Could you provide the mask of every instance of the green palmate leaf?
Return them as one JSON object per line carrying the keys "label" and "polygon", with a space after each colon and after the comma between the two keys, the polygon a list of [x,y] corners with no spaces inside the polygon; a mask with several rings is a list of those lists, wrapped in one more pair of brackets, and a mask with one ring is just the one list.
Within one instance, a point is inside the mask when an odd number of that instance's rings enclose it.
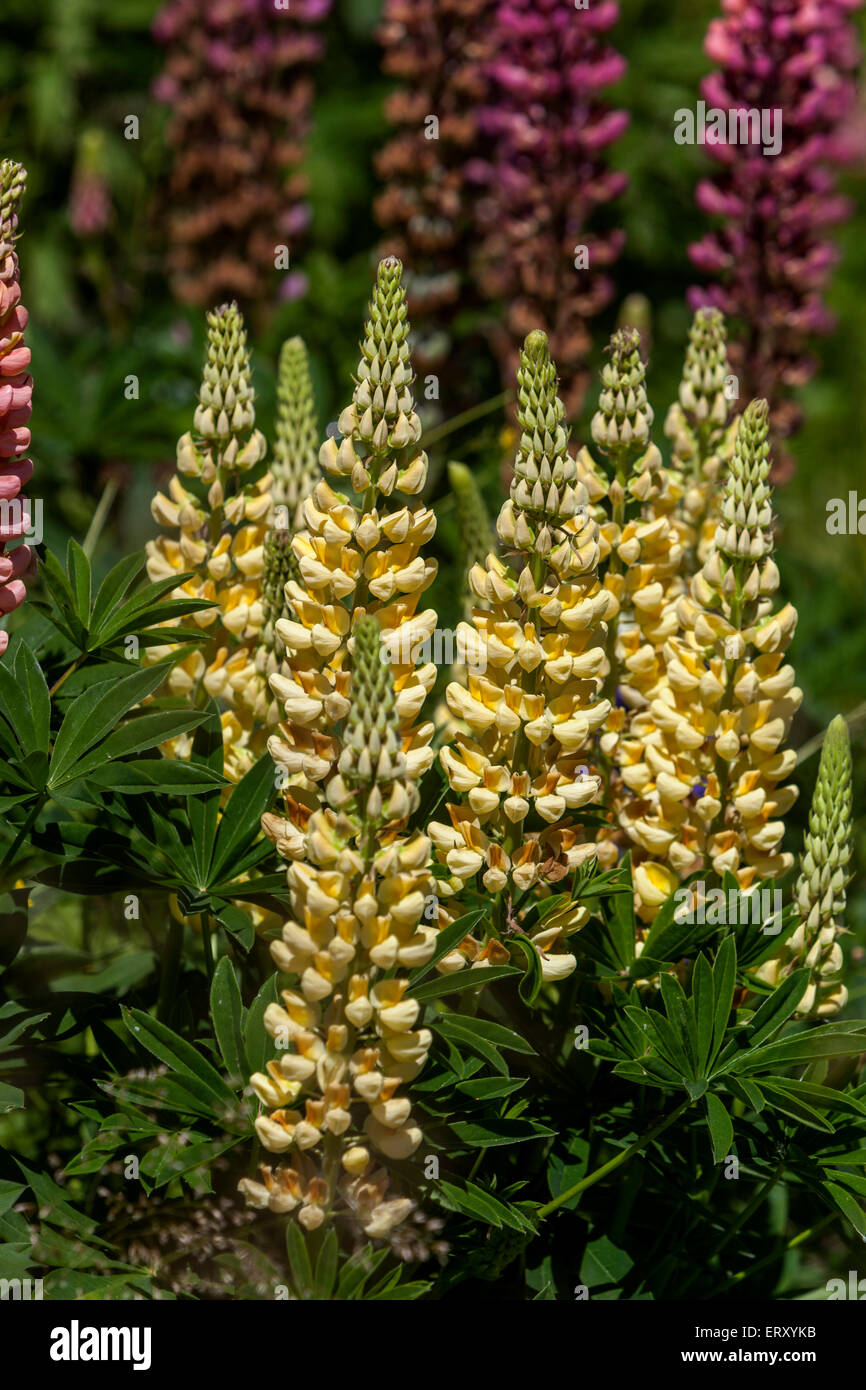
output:
{"label": "green palmate leaf", "polygon": [[124,558],[109,571],[98,590],[91,614],[90,627],[92,636],[98,636],[107,619],[121,601],[133,583],[142,573],[145,567],[145,557],[139,551]]}
{"label": "green palmate leaf", "polygon": [[615,1075],[626,1079],[634,1084],[653,1086],[666,1091],[679,1088],[683,1083],[682,1077],[666,1065],[645,1058],[640,1062],[618,1062],[613,1069]]}
{"label": "green palmate leaf", "polygon": [[19,731],[26,752],[47,752],[49,744],[51,701],[46,681],[35,655],[28,645],[22,640],[16,644],[13,661],[13,674],[24,700],[27,712],[26,726],[27,738],[23,739],[24,725],[20,726]]}
{"label": "green palmate leaf", "polygon": [[[219,818],[220,794],[218,789],[208,794],[198,796],[188,804],[188,813],[192,836],[192,851],[200,884],[210,882],[210,869]],[[224,766],[223,737],[219,711],[212,698],[208,703],[206,721],[196,732],[189,763],[206,770],[216,777],[222,778]]]}
{"label": "green palmate leaf", "polygon": [[171,1068],[196,1095],[218,1106],[234,1107],[235,1097],[219,1073],[198,1050],[164,1025],[141,1010],[122,1008],[122,1017],[125,1025],[137,1042]]}
{"label": "green palmate leaf", "polygon": [[439,932],[436,939],[436,948],[430,960],[410,973],[410,994],[416,997],[416,987],[433,969],[437,962],[459,945],[462,940],[472,932],[484,915],[483,909],[467,912]]}
{"label": "green palmate leaf", "polygon": [[688,1076],[695,1078],[701,1075],[698,1061],[699,1043],[692,999],[688,1000],[682,987],[676,977],[665,972],[660,978],[660,990],[670,1023],[677,1036],[682,1051],[687,1058]]}
{"label": "green palmate leaf", "polygon": [[721,944],[713,968],[714,1005],[713,1010],[713,1037],[711,1055],[713,1059],[718,1055],[722,1047],[730,1019],[736,982],[737,960],[736,948],[733,936],[727,936]]}
{"label": "green palmate leaf", "polygon": [[620,1285],[635,1263],[625,1251],[620,1249],[605,1235],[587,1244],[580,1268],[579,1276],[580,1282],[590,1288],[600,1285]]}
{"label": "green palmate leaf", "polygon": [[[227,883],[221,882],[214,885],[214,892],[221,898],[244,901],[258,901],[263,897],[286,892],[286,876],[284,871]],[[240,863],[250,867],[264,857],[268,857],[271,851],[269,843],[264,841],[253,847]]]}
{"label": "green palmate leaf", "polygon": [[213,1140],[183,1132],[170,1135],[167,1143],[152,1148],[142,1161],[140,1168],[142,1178],[150,1178],[153,1189],[164,1186],[177,1178],[194,1171],[206,1171],[216,1159],[240,1142],[240,1136],[227,1139]]}
{"label": "green palmate leaf", "polygon": [[363,1291],[367,1281],[378,1269],[389,1253],[387,1244],[376,1251],[369,1243],[351,1254],[341,1267],[337,1289],[337,1298],[341,1301],[351,1301],[363,1296]]}
{"label": "green palmate leaf", "polygon": [[445,1025],[452,1029],[457,1027],[496,1046],[528,1055],[535,1055],[535,1050],[530,1043],[514,1030],[489,1020],[475,1017],[452,1014],[446,1014],[436,1022],[440,1025]]}
{"label": "green palmate leaf", "polygon": [[853,1174],[843,1169],[836,1169],[827,1167],[827,1178],[843,1183],[855,1193],[862,1196],[866,1196],[866,1177],[859,1174]]}
{"label": "green palmate leaf", "polygon": [[9,731],[4,741],[5,751],[11,756],[22,754],[47,746],[47,739],[40,741],[37,725],[26,688],[22,685],[13,668],[4,660],[0,665],[0,711]]}
{"label": "green palmate leaf", "polygon": [[504,1097],[525,1086],[528,1078],[522,1077],[513,1078],[507,1077],[484,1077],[457,1082],[455,1089],[475,1100],[482,1101]]}
{"label": "green palmate leaf", "polygon": [[658,970],[660,966],[673,965],[685,956],[696,954],[697,948],[712,940],[719,933],[719,927],[684,919],[680,920],[675,916],[680,900],[675,892],[661,906],[656,915],[640,956],[633,964],[630,972],[633,978],[645,978]]}
{"label": "green palmate leaf", "polygon": [[23,1091],[16,1087],[4,1082],[0,1082],[0,1114],[8,1113],[14,1110],[23,1108],[25,1103],[25,1096]]}
{"label": "green palmate leaf", "polygon": [[720,1163],[730,1153],[734,1136],[733,1125],[729,1115],[723,1103],[718,1096],[711,1092],[705,1096],[707,1111],[707,1120],[713,1147],[713,1157],[716,1164]]}
{"label": "green palmate leaf", "polygon": [[279,1002],[278,979],[276,972],[262,985],[248,1010],[244,1030],[244,1046],[251,1072],[263,1070],[267,1060],[272,1056],[274,1043],[264,1026],[264,1014],[269,1004]]}
{"label": "green palmate leaf", "polygon": [[215,897],[210,900],[211,909],[215,918],[238,943],[245,952],[251,950],[255,940],[255,930],[252,920],[246,911],[236,905]]}
{"label": "green palmate leaf", "polygon": [[845,1151],[831,1155],[820,1156],[816,1159],[823,1167],[848,1164],[862,1166],[866,1165],[866,1148]]}
{"label": "green palmate leaf", "polygon": [[440,1181],[436,1188],[436,1195],[441,1198],[446,1206],[497,1228],[506,1227],[523,1232],[534,1233],[534,1227],[530,1219],[519,1209],[507,1204],[473,1182],[465,1181],[459,1186],[452,1182]]}
{"label": "green palmate leaf", "polygon": [[757,1073],[822,1058],[857,1054],[866,1050],[866,1024],[860,1026],[861,1030],[855,1032],[843,1025],[828,1024],[801,1032],[740,1054],[724,1068],[739,1074]]}
{"label": "green palmate leaf", "polygon": [[842,1110],[857,1116],[866,1115],[866,1103],[842,1091],[816,1083],[796,1080],[790,1078],[774,1077],[772,1083],[776,1089],[782,1089],[799,1098],[818,1109]]}
{"label": "green palmate leaf", "polygon": [[87,1217],[69,1203],[67,1194],[46,1174],[30,1170],[21,1160],[16,1160],[17,1166],[21,1169],[39,1204],[41,1219],[50,1218],[52,1224],[70,1230],[99,1244],[105,1244],[93,1234],[96,1228],[96,1222]]}
{"label": "green palmate leaf", "polygon": [[316,1263],[314,1279],[315,1296],[318,1301],[326,1301],[331,1299],[336,1281],[338,1262],[338,1243],[336,1233],[332,1225],[325,1235]]}
{"label": "green palmate leaf", "polygon": [[692,977],[692,1003],[697,1033],[697,1074],[706,1075],[713,1047],[715,991],[712,969],[704,956],[700,955],[695,964]]}
{"label": "green palmate leaf", "polygon": [[486,1060],[502,1075],[508,1075],[508,1066],[498,1049],[503,1048],[525,1054],[534,1054],[534,1049],[520,1035],[505,1027],[486,1020],[453,1014],[447,1014],[435,1020],[432,1028],[459,1046],[468,1047]]}
{"label": "green palmate leaf", "polygon": [[79,650],[83,650],[86,637],[86,630],[77,617],[76,601],[65,571],[56,556],[50,551],[46,551],[41,568],[48,596],[50,607],[47,611],[48,618]]}
{"label": "green palmate leaf", "polygon": [[[626,970],[630,968],[634,961],[636,934],[635,918],[633,897],[631,893],[619,893],[613,897],[607,934],[612,956],[619,969]],[[631,888],[631,852],[627,851],[619,867],[619,882]]]}
{"label": "green palmate leaf", "polygon": [[726,1075],[725,1082],[726,1087],[734,1096],[759,1113],[766,1107],[764,1097],[758,1086],[744,1077],[735,1077],[731,1075]]}
{"label": "green palmate leaf", "polygon": [[169,758],[141,759],[132,762],[116,762],[108,763],[87,773],[87,781],[102,789],[125,795],[143,794],[149,792],[166,795],[196,796],[226,785],[224,779],[217,780],[210,770],[200,765]]}
{"label": "green palmate leaf", "polygon": [[475,968],[469,967],[454,974],[442,976],[422,983],[413,987],[409,992],[415,999],[421,1002],[476,988],[480,988],[496,980],[520,974],[519,970],[512,966],[485,966]]}
{"label": "green palmate leaf", "polygon": [[235,1078],[239,1082],[245,1082],[251,1074],[244,1047],[243,1032],[244,1012],[240,990],[233,964],[226,955],[217,963],[211,987],[210,1001],[212,1018],[217,1041],[230,1078]]}
{"label": "green palmate leaf", "polygon": [[812,1106],[795,1092],[773,1082],[762,1078],[760,1082],[756,1083],[768,1106],[785,1114],[805,1125],[830,1133],[834,1132],[833,1125]]}
{"label": "green palmate leaf", "polygon": [[81,546],[71,537],[67,549],[67,568],[75,615],[84,628],[88,627],[90,618],[91,596],[91,570],[88,558]]}
{"label": "green palmate leaf", "polygon": [[88,753],[75,764],[75,779],[86,776],[99,769],[106,763],[152,749],[164,742],[198,726],[206,716],[200,712],[169,710],[138,715],[118,727],[95,749]]}
{"label": "green palmate leaf", "polygon": [[49,786],[53,789],[73,780],[77,761],[113,729],[130,709],[153,693],[165,677],[160,666],[135,670],[119,681],[110,681],[94,685],[75,700],[66,713],[53,749],[49,775]]}
{"label": "green palmate leaf", "polygon": [[306,1300],[314,1298],[315,1285],[308,1247],[298,1222],[290,1221],[287,1226],[286,1233],[287,1251],[292,1278],[299,1298]]}
{"label": "green palmate leaf", "polygon": [[795,1011],[809,982],[809,971],[804,969],[793,972],[760,1006],[747,1026],[744,1044],[751,1048],[756,1046],[777,1031]]}
{"label": "green palmate leaf", "polygon": [[[113,610],[100,615],[98,628],[96,622],[96,609],[92,620],[93,630],[89,638],[89,650],[108,647],[133,635],[142,643],[148,645],[156,642],[173,644],[182,640],[192,640],[197,645],[204,637],[200,629],[185,630],[174,626],[176,620],[215,605],[211,602],[194,599],[172,599],[167,597],[191,575],[183,574],[168,579],[146,584]],[[159,627],[158,634],[147,631]],[[162,627],[163,623],[171,623],[171,627]]]}
{"label": "green palmate leaf", "polygon": [[778,918],[773,920],[773,931],[765,931],[765,923],[753,923],[749,920],[737,928],[738,956],[742,969],[751,969],[778,953],[782,945],[795,930],[799,918],[794,903],[789,903],[783,909]]}
{"label": "green palmate leaf", "polygon": [[632,1057],[647,1066],[655,1059],[654,1054],[674,1070],[677,1077],[682,1079],[691,1076],[689,1061],[682,1044],[682,1040],[667,1018],[656,1010],[646,1010],[628,1005],[624,1012],[625,1016],[639,1031],[637,1043],[632,1050]]}
{"label": "green palmate leaf", "polygon": [[231,874],[236,860],[247,852],[252,842],[259,837],[261,818],[268,807],[274,790],[274,767],[271,758],[263,757],[245,775],[234,789],[219,823],[214,852],[211,864],[211,882],[218,882],[227,874]]}
{"label": "green palmate leaf", "polygon": [[461,1121],[452,1123],[451,1127],[455,1135],[469,1147],[477,1148],[500,1147],[515,1143],[527,1142],[536,1139],[553,1137],[556,1132],[543,1125],[527,1120],[490,1117],[482,1121],[465,1122]]}
{"label": "green palmate leaf", "polygon": [[119,1104],[144,1107],[149,1111],[163,1109],[184,1117],[195,1116],[208,1121],[220,1122],[224,1111],[219,1107],[210,1093],[194,1078],[177,1075],[173,1077],[160,1076],[153,1080],[132,1081],[125,1079],[115,1082],[100,1083],[100,1087]]}
{"label": "green palmate leaf", "polygon": [[845,1189],[834,1183],[821,1183],[821,1190],[829,1198],[830,1204],[842,1214],[862,1239],[866,1241],[866,1213],[857,1201]]}

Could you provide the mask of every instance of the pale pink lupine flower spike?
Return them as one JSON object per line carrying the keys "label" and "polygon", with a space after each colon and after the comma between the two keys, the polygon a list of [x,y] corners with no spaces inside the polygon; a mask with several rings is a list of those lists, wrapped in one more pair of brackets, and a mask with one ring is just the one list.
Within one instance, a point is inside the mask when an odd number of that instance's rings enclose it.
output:
{"label": "pale pink lupine flower spike", "polygon": [[[28,531],[27,505],[10,506],[32,476],[33,462],[23,456],[32,438],[28,425],[32,407],[32,379],[28,371],[31,353],[22,341],[29,314],[21,303],[19,267],[16,251],[18,213],[26,182],[26,170],[15,161],[7,159],[0,162],[0,617],[18,607],[25,597],[24,576],[32,561],[29,546],[14,544]],[[8,634],[0,629],[0,656],[8,645]]]}

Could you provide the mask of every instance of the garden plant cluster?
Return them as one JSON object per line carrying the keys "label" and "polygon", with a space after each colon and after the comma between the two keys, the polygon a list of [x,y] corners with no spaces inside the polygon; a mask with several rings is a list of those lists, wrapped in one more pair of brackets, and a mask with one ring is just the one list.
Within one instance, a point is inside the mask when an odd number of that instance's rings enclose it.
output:
{"label": "garden plant cluster", "polygon": [[[674,252],[709,281],[684,296],[674,389],[655,381],[652,287],[623,296],[616,273],[626,253],[615,205],[628,195],[615,150],[629,115],[604,90],[623,82],[613,0],[386,0],[376,17],[389,131],[375,155],[376,227],[345,284],[364,274],[366,308],[346,290],[324,252],[316,253],[316,81],[326,83],[333,35],[358,22],[357,6],[172,0],[155,12],[153,106],[166,107],[154,237],[170,306],[162,363],[190,361],[202,345],[194,391],[160,395],[148,386],[147,245],[126,283],[112,273],[112,139],[91,128],[74,159],[67,221],[83,247],[74,292],[133,371],[112,386],[131,444],[110,449],[95,510],[58,483],[67,468],[49,430],[40,448],[41,362],[49,416],[62,431],[50,311],[44,329],[32,309],[29,170],[5,147],[0,165],[0,1283],[50,1300],[667,1300],[786,1297],[848,1279],[866,1241],[866,1017],[855,876],[855,758],[861,713],[843,695],[805,747],[813,654],[798,632],[797,575],[786,573],[785,489],[796,489],[815,339],[834,330],[824,297],[836,255],[825,228],[852,215],[836,188],[842,164],[865,160],[853,0],[725,0],[708,25],[703,108],[781,111],[779,150],[708,136],[695,203],[713,227]],[[145,479],[151,518],[129,538],[120,516],[125,484]],[[150,118],[118,113],[118,141],[139,142]]]}

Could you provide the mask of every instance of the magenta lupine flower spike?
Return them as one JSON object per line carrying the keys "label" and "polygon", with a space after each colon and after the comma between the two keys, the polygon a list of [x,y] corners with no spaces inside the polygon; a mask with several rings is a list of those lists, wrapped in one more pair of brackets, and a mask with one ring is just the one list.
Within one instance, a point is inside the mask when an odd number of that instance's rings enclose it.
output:
{"label": "magenta lupine flower spike", "polygon": [[561,0],[499,0],[493,32],[495,55],[490,65],[493,92],[490,104],[481,114],[481,125],[492,146],[483,176],[487,187],[479,211],[483,240],[480,252],[486,293],[505,305],[500,341],[494,343],[506,383],[512,381],[525,335],[538,327],[548,333],[551,353],[561,373],[561,391],[569,417],[578,412],[587,383],[585,364],[591,341],[587,323],[609,300],[614,290],[606,271],[621,251],[623,233],[592,231],[593,212],[622,193],[627,177],[606,167],[603,151],[625,130],[629,116],[606,105],[600,93],[622,76],[626,63],[603,39],[620,15],[615,0],[596,0],[583,10]]}
{"label": "magenta lupine flower spike", "polygon": [[[739,381],[741,403],[757,397],[769,399],[774,432],[780,438],[788,437],[801,425],[801,412],[788,393],[808,380],[816,368],[808,349],[811,337],[831,332],[834,323],[821,297],[837,254],[824,232],[849,214],[848,201],[836,195],[832,164],[853,153],[846,145],[847,123],[857,95],[852,75],[861,55],[849,16],[861,0],[722,0],[724,17],[710,22],[704,50],[720,67],[703,81],[702,94],[709,108],[781,113],[781,145],[772,153],[775,142],[725,143],[708,130],[707,151],[722,167],[714,177],[700,182],[695,196],[702,211],[721,222],[689,250],[692,262],[715,282],[689,292],[692,308],[715,304],[733,321],[729,354]],[[789,459],[780,476],[792,471]]]}
{"label": "magenta lupine flower spike", "polygon": [[168,266],[174,294],[183,302],[208,306],[235,298],[246,307],[267,300],[275,269],[284,272],[278,293],[281,298],[300,297],[307,282],[293,267],[297,243],[308,224],[307,181],[302,169],[313,90],[309,71],[323,53],[323,40],[315,28],[330,9],[331,0],[296,0],[278,6],[274,0],[168,0],[154,22],[153,35],[167,50],[166,63],[153,91],[172,109],[166,136],[174,155],[168,190]]}
{"label": "magenta lupine flower spike", "polygon": [[[26,506],[19,493],[32,475],[33,463],[22,455],[28,449],[31,437],[28,425],[32,407],[32,379],[28,372],[31,353],[22,340],[29,314],[21,303],[18,259],[15,249],[19,208],[26,182],[26,172],[20,164],[7,159],[0,162],[0,615],[7,614],[19,606],[25,598],[24,575],[30,565],[31,553],[27,545],[10,545],[26,534],[29,524]],[[0,655],[8,646],[8,633],[0,630]]]}

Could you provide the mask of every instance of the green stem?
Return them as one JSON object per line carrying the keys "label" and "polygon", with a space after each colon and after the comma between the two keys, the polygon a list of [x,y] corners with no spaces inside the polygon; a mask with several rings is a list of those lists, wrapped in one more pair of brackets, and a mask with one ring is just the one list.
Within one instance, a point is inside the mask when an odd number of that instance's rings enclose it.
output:
{"label": "green stem", "polygon": [[212,982],[215,968],[211,924],[208,914],[202,913],[199,917],[201,929],[207,977],[209,984]]}
{"label": "green stem", "polygon": [[473,1181],[477,1174],[483,1160],[484,1153],[484,1149],[480,1147],[466,1180],[468,1182]]}
{"label": "green stem", "polygon": [[183,937],[183,925],[171,917],[163,960],[156,1014],[158,1021],[166,1022],[170,1020],[174,1003],[182,953]]}
{"label": "green stem", "polygon": [[837,1213],[831,1212],[812,1226],[794,1236],[780,1249],[775,1250],[755,1263],[731,1276],[718,1292],[723,1294],[730,1288],[775,1262],[785,1254],[797,1248],[818,1234],[839,1217]]}
{"label": "green stem", "polygon": [[511,393],[504,392],[446,421],[425,433],[423,441],[425,449],[451,433],[498,409],[508,402]]}
{"label": "green stem", "polygon": [[646,1134],[635,1141],[602,1166],[586,1176],[546,1205],[540,1208],[536,1214],[539,1219],[544,1219],[576,1195],[594,1185],[624,1165],[636,1154],[642,1151],[656,1138],[673,1124],[693,1103],[690,1097],[684,1100],[670,1115],[656,1123]]}
{"label": "green stem", "polygon": [[737,1218],[732,1224],[721,1236],[709,1253],[708,1259],[714,1259],[750,1218],[767,1197],[778,1181],[785,1165],[780,1162],[754,1195],[752,1199],[742,1210]]}
{"label": "green stem", "polygon": [[13,863],[16,853],[35,822],[45,802],[41,799],[36,801],[28,816],[0,863],[0,871],[4,870]]}
{"label": "green stem", "polygon": [[53,696],[56,692],[64,683],[80,666],[85,658],[85,654],[81,654],[62,675],[49,690],[49,695]]}
{"label": "green stem", "polygon": [[[609,671],[601,694],[614,705],[619,681],[618,665],[616,653],[620,615],[618,611],[608,624],[606,641],[609,665]],[[620,537],[625,522],[627,469],[623,460],[619,457],[616,462],[615,479],[619,486],[619,497],[612,507],[612,520]],[[608,563],[608,572],[612,574],[620,573],[622,565],[615,546],[611,552]]]}
{"label": "green stem", "polygon": [[119,484],[117,478],[111,477],[107,481],[82,544],[82,548],[86,556],[91,559],[97,542],[104,526],[105,521],[119,489]]}

